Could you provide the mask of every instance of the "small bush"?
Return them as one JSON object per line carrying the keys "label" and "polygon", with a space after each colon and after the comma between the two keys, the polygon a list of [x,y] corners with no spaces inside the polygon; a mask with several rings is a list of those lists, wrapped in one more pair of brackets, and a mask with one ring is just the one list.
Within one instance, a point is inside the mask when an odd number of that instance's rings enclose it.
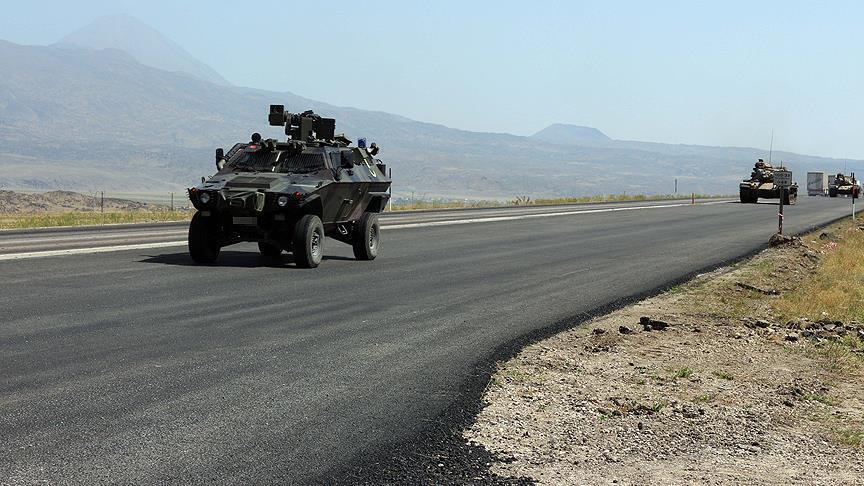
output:
{"label": "small bush", "polygon": [[723,371],[714,371],[712,374],[716,377],[721,379],[730,381],[734,379],[733,375],[727,372]]}

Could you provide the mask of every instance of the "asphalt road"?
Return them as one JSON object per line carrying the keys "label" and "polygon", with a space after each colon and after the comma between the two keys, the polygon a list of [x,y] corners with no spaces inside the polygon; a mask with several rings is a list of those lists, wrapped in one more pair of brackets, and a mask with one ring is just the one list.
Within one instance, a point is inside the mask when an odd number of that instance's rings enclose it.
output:
{"label": "asphalt road", "polygon": [[[170,225],[132,228],[0,234],[0,352],[0,483],[92,484],[97,483],[302,483],[326,477],[347,464],[408,439],[430,426],[443,410],[458,400],[477,399],[459,394],[477,364],[501,346],[530,332],[655,289],[699,270],[729,261],[762,247],[776,226],[777,206],[724,203],[690,206],[659,203],[452,212],[385,216],[381,256],[374,262],[353,261],[350,247],[328,239],[324,263],[316,270],[296,269],[287,255],[280,261],[265,261],[250,244],[226,248],[217,266],[192,266],[182,245],[50,256],[39,252],[121,245],[172,244],[183,237],[184,228]],[[801,231],[848,214],[848,200],[801,197],[797,206],[786,208],[787,232]]]}

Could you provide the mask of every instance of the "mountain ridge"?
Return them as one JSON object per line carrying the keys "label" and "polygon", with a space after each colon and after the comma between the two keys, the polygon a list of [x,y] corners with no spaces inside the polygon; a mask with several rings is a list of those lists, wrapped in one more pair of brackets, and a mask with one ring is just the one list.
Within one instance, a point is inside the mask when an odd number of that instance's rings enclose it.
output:
{"label": "mountain ridge", "polygon": [[113,14],[99,17],[90,23],[66,35],[52,46],[58,47],[71,46],[95,49],[116,49],[126,52],[142,64],[168,71],[183,72],[202,80],[225,86],[232,85],[228,81],[212,68],[199,60],[175,42],[157,30],[132,16],[120,14]]}
{"label": "mountain ridge", "polygon": [[530,136],[541,141],[560,143],[570,143],[591,141],[596,142],[602,142],[613,140],[597,128],[561,123],[554,123]]}
{"label": "mountain ridge", "polygon": [[[133,192],[180,190],[212,171],[213,149],[246,140],[253,130],[274,138],[285,137],[280,129],[266,126],[268,104],[284,104],[292,111],[312,110],[337,119],[337,129],[353,139],[364,137],[382,146],[382,158],[394,171],[394,195],[428,197],[502,199],[522,195],[553,197],[607,193],[671,193],[673,179],[678,179],[683,192],[731,193],[763,150],[733,149],[610,140],[546,141],[510,134],[465,131],[383,112],[336,106],[289,93],[219,85],[185,75],[143,65],[123,51],[49,46],[25,46],[0,41],[0,60],[7,69],[0,83],[0,187],[24,189],[118,190]],[[793,167],[827,169],[837,160],[792,154]],[[775,158],[789,159],[780,152]]]}

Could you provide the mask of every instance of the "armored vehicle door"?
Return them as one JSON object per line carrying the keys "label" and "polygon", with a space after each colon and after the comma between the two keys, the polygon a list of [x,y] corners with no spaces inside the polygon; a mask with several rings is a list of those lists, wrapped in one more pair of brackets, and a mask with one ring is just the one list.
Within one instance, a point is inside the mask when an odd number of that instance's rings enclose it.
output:
{"label": "armored vehicle door", "polygon": [[336,148],[328,151],[328,159],[334,174],[333,192],[330,196],[330,204],[324,208],[324,217],[326,222],[340,222],[349,220],[351,215],[359,200],[355,174],[349,151],[343,151]]}

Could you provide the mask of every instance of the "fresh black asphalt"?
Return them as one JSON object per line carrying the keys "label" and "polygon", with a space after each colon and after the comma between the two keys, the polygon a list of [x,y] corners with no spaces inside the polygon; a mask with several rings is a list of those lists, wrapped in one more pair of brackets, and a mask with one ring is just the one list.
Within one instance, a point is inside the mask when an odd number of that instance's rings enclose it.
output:
{"label": "fresh black asphalt", "polygon": [[[465,401],[477,402],[476,367],[519,338],[560,322],[576,323],[583,316],[758,250],[776,228],[777,206],[730,203],[384,230],[381,256],[374,262],[353,261],[349,247],[328,239],[325,261],[315,270],[295,269],[288,256],[278,261],[262,259],[252,244],[227,248],[216,266],[192,266],[182,246],[0,262],[0,484],[188,483],[209,484],[236,483],[249,484],[327,482],[399,448],[410,455],[413,440],[448,417],[441,414]],[[787,232],[802,231],[848,214],[847,200],[801,197],[797,206],[786,208]]]}

